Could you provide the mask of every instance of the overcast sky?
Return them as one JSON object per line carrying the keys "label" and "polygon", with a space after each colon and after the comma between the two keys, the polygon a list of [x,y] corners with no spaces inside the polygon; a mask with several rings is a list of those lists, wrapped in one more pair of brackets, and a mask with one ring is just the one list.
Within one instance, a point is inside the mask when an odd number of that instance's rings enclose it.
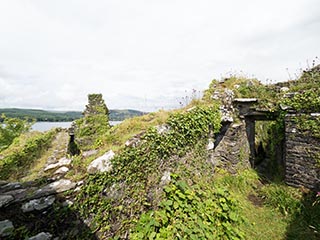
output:
{"label": "overcast sky", "polygon": [[320,52],[320,0],[218,0],[32,0],[0,0],[0,107],[16,107],[61,110],[83,110],[86,103],[88,93],[102,93],[109,108],[130,108],[148,111],[178,107],[182,97],[191,94],[192,88],[201,91],[207,88],[213,78],[219,79],[233,73],[243,73],[250,77],[253,76],[264,82],[268,79],[275,81],[288,81],[288,72],[293,75],[299,68],[307,66],[307,61],[311,62]]}

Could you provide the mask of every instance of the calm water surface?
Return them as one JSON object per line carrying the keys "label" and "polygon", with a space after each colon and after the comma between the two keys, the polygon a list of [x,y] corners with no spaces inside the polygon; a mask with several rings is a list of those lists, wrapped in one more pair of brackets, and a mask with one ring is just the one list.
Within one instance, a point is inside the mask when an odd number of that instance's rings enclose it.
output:
{"label": "calm water surface", "polygon": [[[36,131],[40,131],[42,132],[47,131],[53,128],[59,128],[57,127],[64,128],[68,128],[70,127],[72,122],[37,122],[32,126],[32,130]],[[110,121],[111,126],[112,125],[116,125],[122,122],[120,121]]]}

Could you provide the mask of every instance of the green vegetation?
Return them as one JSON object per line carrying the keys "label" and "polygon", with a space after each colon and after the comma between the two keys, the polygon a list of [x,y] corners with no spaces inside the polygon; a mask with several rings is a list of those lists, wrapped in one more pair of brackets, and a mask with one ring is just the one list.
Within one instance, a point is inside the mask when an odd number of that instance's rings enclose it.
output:
{"label": "green vegetation", "polygon": [[[172,114],[167,121],[170,131],[165,134],[159,134],[155,128],[150,128],[142,138],[141,144],[134,148],[126,148],[112,160],[113,168],[111,172],[104,174],[98,174],[90,177],[88,182],[81,191],[77,197],[77,210],[86,218],[92,218],[93,220],[91,224],[92,228],[99,229],[100,233],[105,237],[116,236],[120,237],[133,227],[134,223],[139,217],[141,213],[157,202],[159,192],[155,190],[159,180],[158,176],[166,167],[175,166],[174,156],[183,156],[202,138],[207,136],[209,129],[209,124],[213,124],[214,131],[219,131],[220,118],[216,107],[198,107],[189,112]],[[117,228],[112,227],[113,222],[117,222]],[[111,197],[112,194],[117,194],[116,198]],[[122,193],[115,193],[118,191]]]}
{"label": "green vegetation", "polygon": [[[250,240],[287,239],[320,239],[320,196],[304,188],[298,189],[286,186],[282,181],[283,172],[279,166],[280,148],[284,139],[284,115],[293,108],[301,113],[319,111],[318,77],[316,73],[305,72],[299,80],[286,84],[290,89],[298,92],[291,98],[283,98],[284,92],[280,91],[280,85],[264,85],[255,79],[249,79],[233,76],[220,82],[213,80],[202,99],[195,99],[183,109],[168,112],[162,111],[128,119],[113,127],[109,125],[110,113],[100,94],[91,94],[83,118],[76,120],[75,141],[81,152],[94,149],[99,151],[91,157],[85,157],[81,154],[74,156],[68,173],[65,177],[75,181],[84,180],[84,184],[79,192],[68,192],[59,197],[67,196],[75,203],[71,206],[62,206],[63,199],[57,201],[47,215],[52,220],[47,228],[51,233],[60,232],[59,226],[72,229],[63,237],[83,239],[168,239],[246,239]],[[257,152],[264,152],[260,160],[270,159],[266,169],[267,174],[251,169],[245,169],[239,162],[233,174],[228,173],[226,169],[218,168],[208,161],[209,155],[207,150],[208,136],[219,132],[221,125],[218,101],[224,105],[224,99],[211,99],[216,92],[224,93],[233,90],[234,97],[257,98],[261,100],[256,107],[260,109],[280,112],[279,118],[272,122],[256,124]],[[27,133],[15,138],[12,145],[1,153],[0,168],[0,179],[25,179],[25,173],[29,168],[38,169],[48,157],[43,152],[56,142],[52,141],[56,134],[57,130],[44,133]],[[87,175],[86,168],[91,161],[108,150],[113,150],[117,155],[111,160],[112,168],[109,172]],[[307,134],[319,138],[319,118],[310,118],[303,115],[297,117],[298,126]],[[14,237],[23,237],[37,231],[21,227],[16,230]],[[75,233],[79,219],[86,222],[87,226]],[[286,110],[281,110],[280,105],[291,106]],[[37,215],[31,215],[30,219],[36,221]],[[250,161],[244,157],[240,161]],[[36,161],[42,161],[37,166]],[[34,179],[35,173],[29,179]]]}
{"label": "green vegetation", "polygon": [[298,112],[301,115],[296,117],[296,121],[299,128],[308,135],[312,135],[316,138],[320,138],[320,116],[311,117],[310,115],[306,115],[306,113],[320,113],[320,67],[318,66],[304,72],[300,78],[290,84],[290,91],[295,91],[296,93],[293,97],[284,99],[279,103],[290,108]]}
{"label": "green vegetation", "polygon": [[[80,119],[75,122],[75,130],[76,142],[82,150],[87,148],[98,147],[101,141],[100,137],[110,129],[109,119],[108,117],[109,111],[103,99],[101,94],[88,94],[88,100],[89,102],[84,112],[84,117]],[[75,146],[72,147],[75,148]]]}
{"label": "green vegetation", "polygon": [[17,137],[23,133],[27,132],[31,127],[32,123],[30,123],[26,120],[22,120],[15,118],[9,118],[2,114],[0,119],[4,120],[0,124],[0,152],[9,147],[16,137]]}
{"label": "green vegetation", "polygon": [[164,188],[165,195],[164,200],[160,202],[158,209],[156,211],[152,211],[142,214],[134,232],[131,237],[131,239],[214,239],[244,239],[244,232],[239,230],[239,225],[244,221],[243,217],[239,214],[240,210],[239,202],[234,199],[228,190],[221,187],[214,187],[214,183],[200,183],[189,186],[187,182],[183,180],[179,180],[179,176],[171,175],[172,182]]}
{"label": "green vegetation", "polygon": [[[254,170],[241,170],[235,175],[226,174],[222,168],[213,170],[206,160],[205,141],[209,125],[213,123],[215,132],[219,129],[219,116],[209,116],[217,110],[215,101],[210,98],[215,91],[225,92],[226,86],[234,91],[235,97],[262,98],[257,107],[266,110],[276,111],[282,98],[278,85],[264,85],[257,81],[234,77],[224,80],[222,84],[214,80],[202,99],[191,103],[196,107],[189,111],[185,109],[168,114],[157,115],[151,114],[138,118],[130,119],[102,134],[100,140],[100,149],[112,149],[117,151],[116,157],[112,160],[113,168],[111,172],[89,176],[88,181],[78,196],[74,210],[81,213],[82,218],[91,219],[90,228],[98,233],[98,237],[120,239],[130,237],[130,239],[277,239],[295,239],[303,239],[303,233],[311,239],[318,239],[319,227],[315,220],[319,213],[319,206],[314,204],[314,195],[284,185],[280,182],[263,185]],[[265,150],[272,159],[268,171],[275,175],[270,180],[279,181],[282,173],[278,163],[279,155],[278,149],[283,139],[283,118],[286,112],[281,112],[279,119],[266,125],[262,124],[257,134]],[[160,124],[164,123],[171,129],[163,134],[158,133],[156,128],[149,128],[159,116],[163,116]],[[123,148],[123,143],[141,131],[147,131],[142,134],[136,147]],[[171,182],[163,188],[160,177],[169,169],[171,174]],[[300,219],[302,224],[296,225]]]}
{"label": "green vegetation", "polygon": [[259,108],[270,109],[274,109],[279,97],[277,93],[276,86],[274,85],[266,85],[262,83],[256,79],[250,79],[245,77],[239,76],[232,76],[224,79],[221,82],[217,80],[213,80],[209,86],[209,87],[204,93],[204,99],[207,101],[212,101],[211,96],[216,92],[223,92],[227,89],[232,90],[234,94],[234,97],[239,98],[255,98],[259,99]]}
{"label": "green vegetation", "polygon": [[56,129],[43,133],[35,132],[23,134],[15,139],[10,147],[5,150],[1,152],[2,158],[0,161],[0,179],[4,180],[11,179],[18,179],[24,176],[24,174],[34,161],[36,161],[45,151],[50,145],[58,129]]}

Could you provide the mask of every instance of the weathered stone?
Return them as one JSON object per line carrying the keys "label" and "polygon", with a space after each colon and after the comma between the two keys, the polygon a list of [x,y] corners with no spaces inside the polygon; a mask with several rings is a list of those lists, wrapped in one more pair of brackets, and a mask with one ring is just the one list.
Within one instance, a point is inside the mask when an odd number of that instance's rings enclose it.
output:
{"label": "weathered stone", "polygon": [[111,171],[112,167],[111,160],[115,155],[113,151],[111,150],[109,151],[100,157],[96,159],[90,163],[87,169],[87,171],[89,174],[93,174],[99,172],[106,172]]}
{"label": "weathered stone", "polygon": [[134,147],[138,146],[138,145],[141,141],[141,139],[139,138],[133,137],[135,138],[130,139],[125,142],[125,146],[128,147]]}
{"label": "weathered stone", "polygon": [[114,200],[122,198],[124,194],[125,185],[122,181],[122,183],[115,183],[111,186],[103,190],[104,195],[108,198]]}
{"label": "weathered stone", "polygon": [[64,157],[65,158],[61,158],[57,163],[51,164],[46,167],[45,167],[44,171],[46,171],[56,168],[64,166],[66,166],[70,165],[72,160]]}
{"label": "weathered stone", "polygon": [[211,98],[217,100],[220,99],[220,92],[216,90],[215,92],[214,90],[214,92],[211,97],[213,97]]}
{"label": "weathered stone", "polygon": [[10,195],[13,196],[14,200],[14,202],[17,202],[22,201],[26,198],[28,194],[32,193],[35,188],[33,187],[30,188],[20,189],[13,190],[5,193],[6,195]]}
{"label": "weathered stone", "polygon": [[38,199],[34,199],[24,204],[23,204],[21,208],[23,212],[30,212],[36,210],[40,211],[47,208],[53,204],[55,200],[55,197],[53,196],[47,196],[49,197],[45,197]]}
{"label": "weathered stone", "polygon": [[11,195],[0,195],[0,208],[7,205],[9,203],[13,201],[14,199],[15,198]]}
{"label": "weathered stone", "polygon": [[71,200],[67,200],[63,202],[62,205],[62,206],[67,207],[72,206],[74,204]]}
{"label": "weathered stone", "polygon": [[0,180],[0,187],[5,185],[9,183],[8,182],[3,180]]}
{"label": "weathered stone", "polygon": [[76,183],[66,179],[61,179],[59,180],[49,184],[44,187],[40,189],[35,192],[33,198],[34,198],[51,195],[57,193],[59,193],[67,191],[76,187]]}
{"label": "weathered stone", "polygon": [[86,151],[82,153],[83,158],[84,157],[88,157],[94,155],[98,153],[98,150],[88,150],[90,151]]}
{"label": "weathered stone", "polygon": [[[293,114],[287,114],[285,118],[285,140],[286,138],[285,147],[285,181],[288,185],[296,187],[300,187],[302,186],[313,190],[320,191],[320,168],[317,166],[316,161],[317,156],[320,156],[320,149],[316,146],[320,146],[320,140],[312,137],[301,132],[297,126],[294,120],[297,115]],[[310,117],[316,118],[320,116],[311,116]]]}
{"label": "weathered stone", "polygon": [[17,182],[9,182],[11,183],[7,183],[6,185],[1,186],[1,192],[9,191],[12,190],[22,188],[22,187],[21,183]]}
{"label": "weathered stone", "polygon": [[14,227],[11,221],[7,220],[2,220],[4,221],[0,221],[0,237],[5,237],[11,235],[14,229]]}
{"label": "weathered stone", "polygon": [[209,139],[206,149],[209,151],[209,150],[213,150],[214,148],[214,143],[212,139]]}
{"label": "weathered stone", "polygon": [[288,92],[290,89],[287,87],[281,87],[280,90],[282,92]]}
{"label": "weathered stone", "polygon": [[222,114],[221,119],[222,122],[233,122],[234,121],[232,115],[231,117],[230,113],[225,113],[227,114]]}
{"label": "weathered stone", "polygon": [[42,232],[32,237],[28,238],[28,240],[48,240],[52,239],[52,235],[50,233],[44,232]]}
{"label": "weathered stone", "polygon": [[64,174],[68,172],[69,170],[69,168],[64,166],[62,167],[61,167],[54,172],[54,174]]}
{"label": "weathered stone", "polygon": [[141,138],[145,133],[145,131],[143,131],[138,134],[134,136],[130,139],[125,142],[125,146],[128,147],[137,147],[141,142]]}
{"label": "weathered stone", "polygon": [[169,171],[165,171],[162,177],[161,176],[161,180],[160,185],[163,186],[169,184],[171,180],[171,172]]}
{"label": "weathered stone", "polygon": [[156,125],[157,133],[161,135],[164,134],[168,133],[170,130],[170,126],[165,124],[157,126]]}
{"label": "weathered stone", "polygon": [[77,182],[76,185],[79,186],[83,185],[85,183],[83,182],[85,181],[81,180]]}
{"label": "weathered stone", "polygon": [[209,160],[214,167],[218,166],[223,168],[227,170],[232,173],[234,173],[237,171],[237,167],[241,166],[244,167],[249,167],[250,165],[249,159],[250,151],[249,144],[247,138],[246,132],[246,128],[244,123],[240,123],[238,124],[227,124],[223,126],[220,133],[216,137],[215,149],[209,154]]}

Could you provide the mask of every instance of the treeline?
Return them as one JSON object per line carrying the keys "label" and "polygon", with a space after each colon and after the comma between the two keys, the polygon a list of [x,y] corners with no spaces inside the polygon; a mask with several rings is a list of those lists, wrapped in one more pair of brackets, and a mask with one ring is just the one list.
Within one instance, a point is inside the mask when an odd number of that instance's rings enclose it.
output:
{"label": "treeline", "polygon": [[55,122],[72,121],[76,119],[81,118],[82,116],[81,112],[72,111],[64,112],[58,112],[41,110],[31,109],[23,109],[10,108],[6,109],[0,109],[0,115],[4,114],[6,117],[13,118],[26,119],[26,118],[30,119],[34,119],[37,121],[50,121]]}
{"label": "treeline", "polygon": [[[25,119],[27,118],[31,120],[34,119],[37,121],[63,122],[72,121],[78,119],[82,117],[82,112],[78,111],[68,111],[64,112],[52,111],[41,110],[31,109],[5,108],[7,109],[0,109],[0,122],[2,122],[1,116],[3,113],[6,117],[13,118]],[[144,114],[143,112],[135,110],[128,109],[126,110],[110,110],[109,120],[114,121],[119,121],[136,116],[140,116]]]}
{"label": "treeline", "polygon": [[137,110],[127,109],[123,110],[110,110],[109,115],[109,120],[112,121],[121,121],[125,119],[130,118],[137,116],[141,116],[145,114],[146,114],[146,112],[142,112]]}

